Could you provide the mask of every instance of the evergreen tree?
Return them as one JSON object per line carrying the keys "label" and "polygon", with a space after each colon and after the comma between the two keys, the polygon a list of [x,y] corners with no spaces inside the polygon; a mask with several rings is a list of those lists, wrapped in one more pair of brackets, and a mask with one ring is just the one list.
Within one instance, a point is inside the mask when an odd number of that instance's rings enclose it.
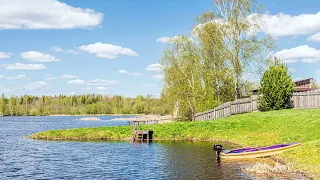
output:
{"label": "evergreen tree", "polygon": [[291,97],[294,90],[295,85],[289,73],[288,74],[288,69],[286,65],[282,63],[277,59],[275,58],[274,62],[269,67],[264,73],[261,80],[260,85],[261,87],[259,91],[259,94],[261,94],[259,101],[260,101],[259,109],[262,111],[275,110],[283,109],[288,108],[290,107]]}

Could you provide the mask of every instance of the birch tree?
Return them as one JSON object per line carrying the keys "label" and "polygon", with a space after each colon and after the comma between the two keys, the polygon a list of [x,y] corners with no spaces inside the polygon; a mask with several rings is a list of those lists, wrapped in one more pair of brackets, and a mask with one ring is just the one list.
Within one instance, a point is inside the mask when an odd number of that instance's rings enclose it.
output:
{"label": "birch tree", "polygon": [[[264,25],[261,14],[261,5],[254,0],[214,0],[214,9],[212,13],[215,18],[215,22],[219,25],[224,37],[224,41],[226,46],[225,58],[229,59],[230,66],[232,67],[235,79],[235,86],[236,98],[240,98],[241,94],[241,88],[242,84],[241,80],[244,72],[249,70],[249,68],[258,67],[257,65],[251,66],[254,63],[261,65],[261,63],[265,62],[265,55],[267,51],[273,48],[273,42],[270,36],[258,36],[258,33]],[[251,68],[250,71],[254,71]]]}
{"label": "birch tree", "polygon": [[197,111],[197,106],[198,100],[200,96],[200,60],[197,47],[193,44],[191,40],[183,36],[179,36],[179,37],[171,40],[172,45],[164,52],[164,56],[162,61],[165,78],[165,91],[169,97],[171,97],[173,104],[179,102],[179,111],[185,111],[181,113],[183,113],[190,117],[194,121],[194,115]]}
{"label": "birch tree", "polygon": [[213,21],[217,18],[213,13],[205,13],[197,19],[198,23],[192,32],[200,50],[201,67],[201,71],[202,75],[204,92],[202,101],[203,105],[198,109],[203,111],[209,109],[211,109],[221,103],[235,99],[234,98],[234,91],[233,87],[234,81],[231,70],[228,65],[228,59],[225,54],[226,54],[224,39],[222,31],[220,29],[220,25]]}

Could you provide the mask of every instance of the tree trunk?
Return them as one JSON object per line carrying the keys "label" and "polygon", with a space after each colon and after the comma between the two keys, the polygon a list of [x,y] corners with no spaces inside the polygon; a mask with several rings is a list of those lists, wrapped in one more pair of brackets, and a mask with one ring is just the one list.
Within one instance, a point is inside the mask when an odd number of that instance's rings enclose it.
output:
{"label": "tree trunk", "polygon": [[193,110],[192,113],[192,121],[195,121],[195,115],[194,117],[195,114]]}
{"label": "tree trunk", "polygon": [[174,109],[173,118],[176,119],[178,118],[179,107],[179,103],[180,102],[176,101],[174,103]]}

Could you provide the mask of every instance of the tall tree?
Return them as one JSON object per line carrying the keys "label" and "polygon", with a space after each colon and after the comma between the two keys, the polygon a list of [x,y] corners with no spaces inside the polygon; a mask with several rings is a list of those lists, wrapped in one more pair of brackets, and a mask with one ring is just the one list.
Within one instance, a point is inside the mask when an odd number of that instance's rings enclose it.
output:
{"label": "tall tree", "polygon": [[5,101],[5,97],[3,93],[2,94],[0,101],[0,111],[2,116],[6,115],[5,114],[5,105],[6,107]]}
{"label": "tall tree", "polygon": [[[221,31],[224,35],[225,48],[225,58],[229,59],[235,78],[235,82],[234,86],[235,90],[235,97],[240,99],[243,74],[246,71],[254,72],[258,66],[256,65],[264,65],[266,50],[273,49],[273,42],[270,36],[258,37],[258,33],[264,25],[261,14],[261,5],[254,0],[214,0],[214,9],[213,13],[215,18],[213,21],[217,23],[220,27]],[[251,65],[255,63],[255,66]]]}
{"label": "tall tree", "polygon": [[[178,101],[181,107],[185,105],[187,108],[185,113],[189,114],[189,117],[194,121],[194,115],[197,111],[197,105],[199,97],[201,83],[200,72],[200,59],[198,53],[198,49],[192,41],[187,38],[183,36],[179,36],[179,37],[171,40],[172,46],[165,51],[162,63],[164,66],[163,70],[165,77],[165,93],[172,97],[172,101]],[[184,108],[178,108],[182,110]]]}
{"label": "tall tree", "polygon": [[234,99],[234,80],[230,69],[228,63],[228,59],[225,54],[227,53],[225,46],[223,33],[220,29],[220,25],[213,21],[216,19],[214,13],[203,13],[197,20],[198,22],[192,33],[194,35],[194,39],[198,44],[200,51],[201,66],[200,70],[201,74],[203,91],[202,95],[202,99],[198,108],[199,111],[203,111],[209,109],[211,109],[219,104],[219,103],[229,101]]}
{"label": "tall tree", "polygon": [[17,107],[17,101],[15,96],[11,96],[9,99],[9,111],[11,112],[9,112],[11,116],[15,115],[16,113],[17,108],[16,110]]}

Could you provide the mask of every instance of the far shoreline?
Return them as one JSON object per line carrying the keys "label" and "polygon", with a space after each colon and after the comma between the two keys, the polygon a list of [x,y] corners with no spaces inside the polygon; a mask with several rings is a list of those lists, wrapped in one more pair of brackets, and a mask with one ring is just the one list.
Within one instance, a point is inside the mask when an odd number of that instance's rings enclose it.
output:
{"label": "far shoreline", "polygon": [[160,117],[164,116],[168,116],[170,115],[165,115],[149,114],[78,114],[74,115],[68,114],[56,114],[54,115],[29,115],[23,116],[25,115],[20,116],[19,114],[19,116],[13,115],[12,116],[10,115],[0,116],[0,118],[3,117],[39,117],[54,116],[52,117],[58,116],[62,117],[67,116],[160,116]]}
{"label": "far shoreline", "polygon": [[55,115],[46,115],[49,116],[62,116],[60,117],[67,116],[139,116],[141,115],[131,114],[84,114],[74,115],[62,114],[59,114]]}
{"label": "far shoreline", "polygon": [[[91,118],[95,117],[100,118],[95,120],[91,119],[88,121],[98,121],[101,118],[99,117],[108,116],[112,117],[111,120],[116,121],[136,121],[143,122],[156,121],[159,123],[166,123],[173,122],[174,120],[173,116],[169,115],[146,114],[83,114],[79,115],[62,114],[58,114],[54,115],[50,115],[34,116],[0,116],[0,118],[3,117],[3,118],[12,117],[84,117]],[[78,119],[81,120],[86,120],[84,119]]]}

